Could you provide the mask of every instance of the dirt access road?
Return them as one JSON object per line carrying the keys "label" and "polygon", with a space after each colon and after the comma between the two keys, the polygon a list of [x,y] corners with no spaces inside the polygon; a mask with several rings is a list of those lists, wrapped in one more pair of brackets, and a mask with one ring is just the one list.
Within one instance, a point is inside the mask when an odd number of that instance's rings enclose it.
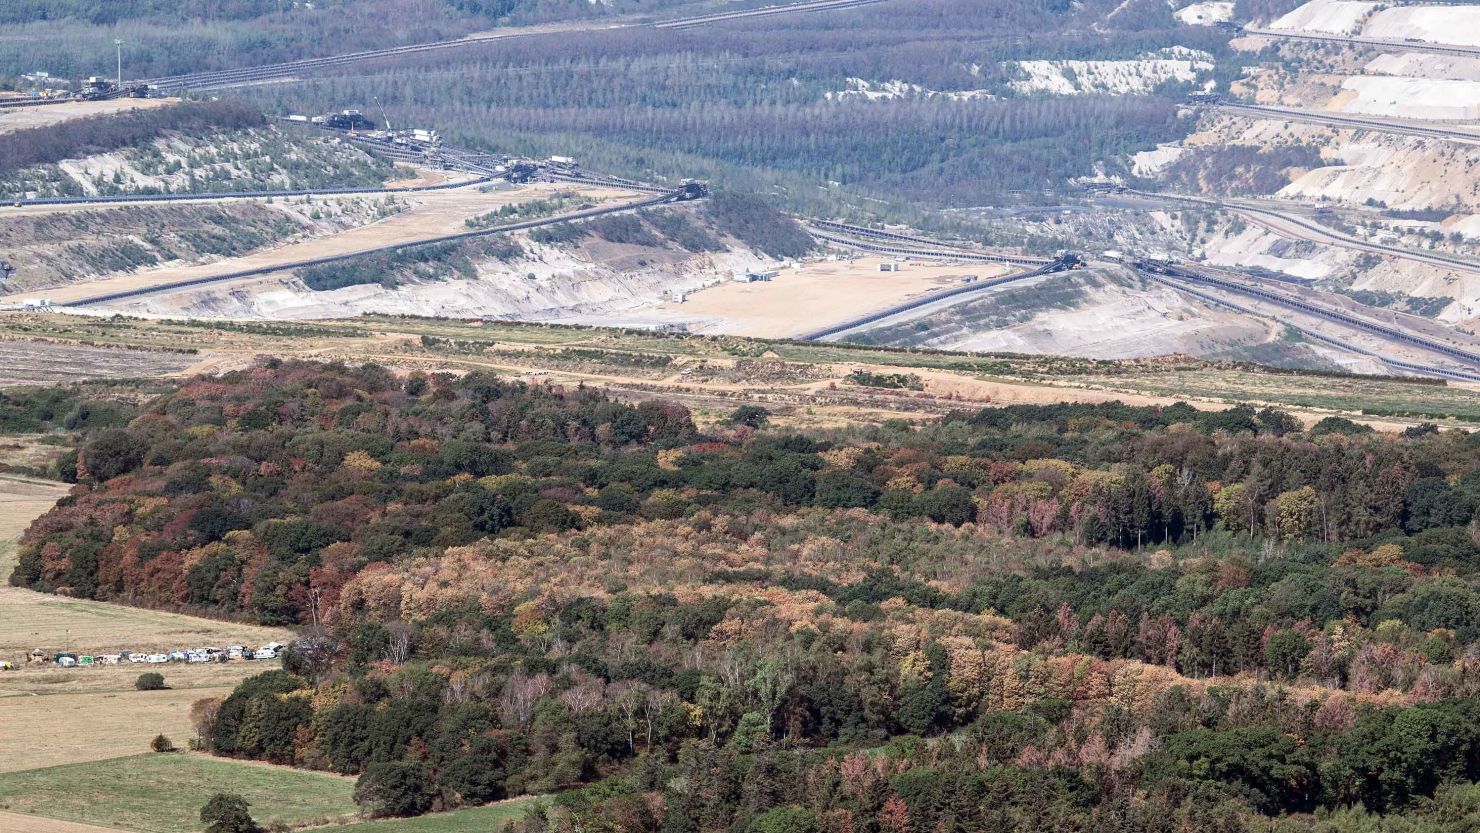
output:
{"label": "dirt access road", "polygon": [[[18,304],[24,297],[48,297],[57,305],[94,296],[293,263],[309,259],[358,253],[389,245],[414,243],[467,230],[466,220],[507,205],[549,197],[553,192],[575,190],[591,203],[637,196],[633,193],[618,189],[540,183],[511,188],[479,186],[428,192],[403,197],[409,208],[379,221],[331,235],[293,243],[203,265],[157,267],[95,281],[81,280],[64,286],[0,296],[0,304]],[[244,283],[265,280],[261,275],[242,279]]]}

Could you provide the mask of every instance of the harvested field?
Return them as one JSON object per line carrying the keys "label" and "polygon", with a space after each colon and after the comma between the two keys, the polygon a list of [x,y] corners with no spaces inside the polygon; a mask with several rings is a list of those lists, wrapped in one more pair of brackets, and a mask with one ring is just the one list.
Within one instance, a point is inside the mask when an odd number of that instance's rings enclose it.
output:
{"label": "harvested field", "polygon": [[0,833],[117,833],[113,829],[22,814],[0,811]]}
{"label": "harvested field", "polygon": [[[291,633],[282,629],[239,624],[93,601],[73,599],[0,586],[0,656],[14,660],[21,654],[38,646],[50,651],[69,650],[85,653],[104,653],[126,650],[182,649],[206,645],[242,644],[254,647],[273,640],[285,642]],[[15,561],[7,556],[0,568],[7,577]]]}
{"label": "harvested field", "polygon": [[[34,741],[9,750],[0,760],[0,774],[124,757],[148,752],[151,739],[163,733],[182,749],[194,733],[189,716],[191,704],[203,698],[228,696],[238,682],[253,673],[276,667],[276,663],[243,663],[208,666],[203,673],[184,665],[159,666],[171,690],[137,692],[132,686],[142,667],[9,672],[0,677],[0,738],[35,737]],[[37,738],[36,726],[87,727],[83,730],[48,732]],[[88,689],[66,694],[66,689]]]}
{"label": "harvested field", "polygon": [[[0,436],[0,474],[18,469],[26,469],[34,471],[44,470],[61,454],[66,450],[66,446],[56,443],[54,437],[47,435]],[[0,494],[0,502],[24,499],[24,495]]]}
{"label": "harvested field", "polygon": [[0,387],[33,384],[105,379],[156,377],[178,373],[198,360],[197,356],[175,352],[132,350],[30,341],[0,341]]}
{"label": "harvested field", "polygon": [[351,796],[354,779],[309,771],[244,763],[185,753],[148,753],[120,759],[0,774],[0,804],[11,811],[144,833],[199,833],[199,809],[212,794],[225,791],[240,794],[250,803],[255,820],[265,826],[277,821],[297,826],[341,820],[357,812]]}

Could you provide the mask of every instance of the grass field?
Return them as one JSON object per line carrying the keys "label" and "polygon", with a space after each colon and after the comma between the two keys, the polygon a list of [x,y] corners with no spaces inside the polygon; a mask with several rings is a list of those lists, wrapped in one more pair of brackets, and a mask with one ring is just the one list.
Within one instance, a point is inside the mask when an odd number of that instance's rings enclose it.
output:
{"label": "grass field", "polygon": [[463,809],[408,819],[395,819],[372,821],[322,828],[314,833],[495,833],[506,825],[523,817],[526,812],[540,803],[548,801],[547,796],[518,798],[483,807]]}
{"label": "grass field", "polygon": [[128,758],[0,774],[0,809],[144,833],[199,833],[199,809],[215,792],[234,792],[246,798],[259,825],[279,821],[296,826],[337,821],[352,817],[356,810],[352,797],[354,779],[306,771],[244,763],[185,753],[165,754],[148,753]]}
{"label": "grass field", "polygon": [[1480,422],[1480,393],[1457,385],[1437,386],[1353,377],[1325,377],[1315,380],[1301,375],[1240,373],[1223,370],[1204,369],[1120,377],[1086,375],[1085,381],[1109,386],[1134,388],[1144,392],[1195,398],[1280,403],[1289,406],[1313,408],[1351,415],[1394,416],[1436,420],[1447,418],[1469,423]]}
{"label": "grass field", "polygon": [[[265,663],[165,667],[163,671],[169,690],[140,692],[133,688],[139,668],[25,670],[0,675],[0,751],[0,773],[130,756],[146,752],[153,737],[162,733],[182,748],[194,733],[189,716],[191,704],[202,698],[227,696],[242,678],[278,665]],[[64,727],[57,730],[37,731],[37,727]],[[14,740],[27,737],[34,739],[21,745]]]}

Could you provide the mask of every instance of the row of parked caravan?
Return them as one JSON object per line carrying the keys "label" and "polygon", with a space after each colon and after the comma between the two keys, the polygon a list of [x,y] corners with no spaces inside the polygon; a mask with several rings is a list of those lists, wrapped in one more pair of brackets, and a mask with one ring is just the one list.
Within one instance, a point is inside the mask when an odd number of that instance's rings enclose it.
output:
{"label": "row of parked caravan", "polygon": [[[193,663],[270,660],[279,657],[284,647],[281,643],[272,642],[255,649],[235,644],[226,648],[204,647],[190,649],[152,652],[123,652],[93,655],[80,654],[73,652],[61,652],[51,655],[39,648],[32,651],[29,657],[29,664],[52,664],[64,668],[128,664],[158,665],[178,662]],[[11,664],[5,663],[0,670]]]}

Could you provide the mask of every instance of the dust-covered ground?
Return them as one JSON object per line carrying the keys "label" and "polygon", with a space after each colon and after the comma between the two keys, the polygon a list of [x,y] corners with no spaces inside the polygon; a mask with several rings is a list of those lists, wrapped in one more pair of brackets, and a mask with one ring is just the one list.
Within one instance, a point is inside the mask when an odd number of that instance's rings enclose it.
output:
{"label": "dust-covered ground", "polygon": [[[893,259],[870,256],[805,261],[779,270],[774,280],[743,283],[728,279],[687,295],[682,302],[673,298],[652,307],[628,312],[620,321],[598,315],[575,318],[578,323],[638,325],[681,325],[691,332],[775,338],[792,337],[896,305],[919,295],[957,286],[970,277],[984,279],[1006,273],[1007,267],[985,264],[965,265],[916,259],[901,264]],[[885,263],[900,271],[879,271]]]}

